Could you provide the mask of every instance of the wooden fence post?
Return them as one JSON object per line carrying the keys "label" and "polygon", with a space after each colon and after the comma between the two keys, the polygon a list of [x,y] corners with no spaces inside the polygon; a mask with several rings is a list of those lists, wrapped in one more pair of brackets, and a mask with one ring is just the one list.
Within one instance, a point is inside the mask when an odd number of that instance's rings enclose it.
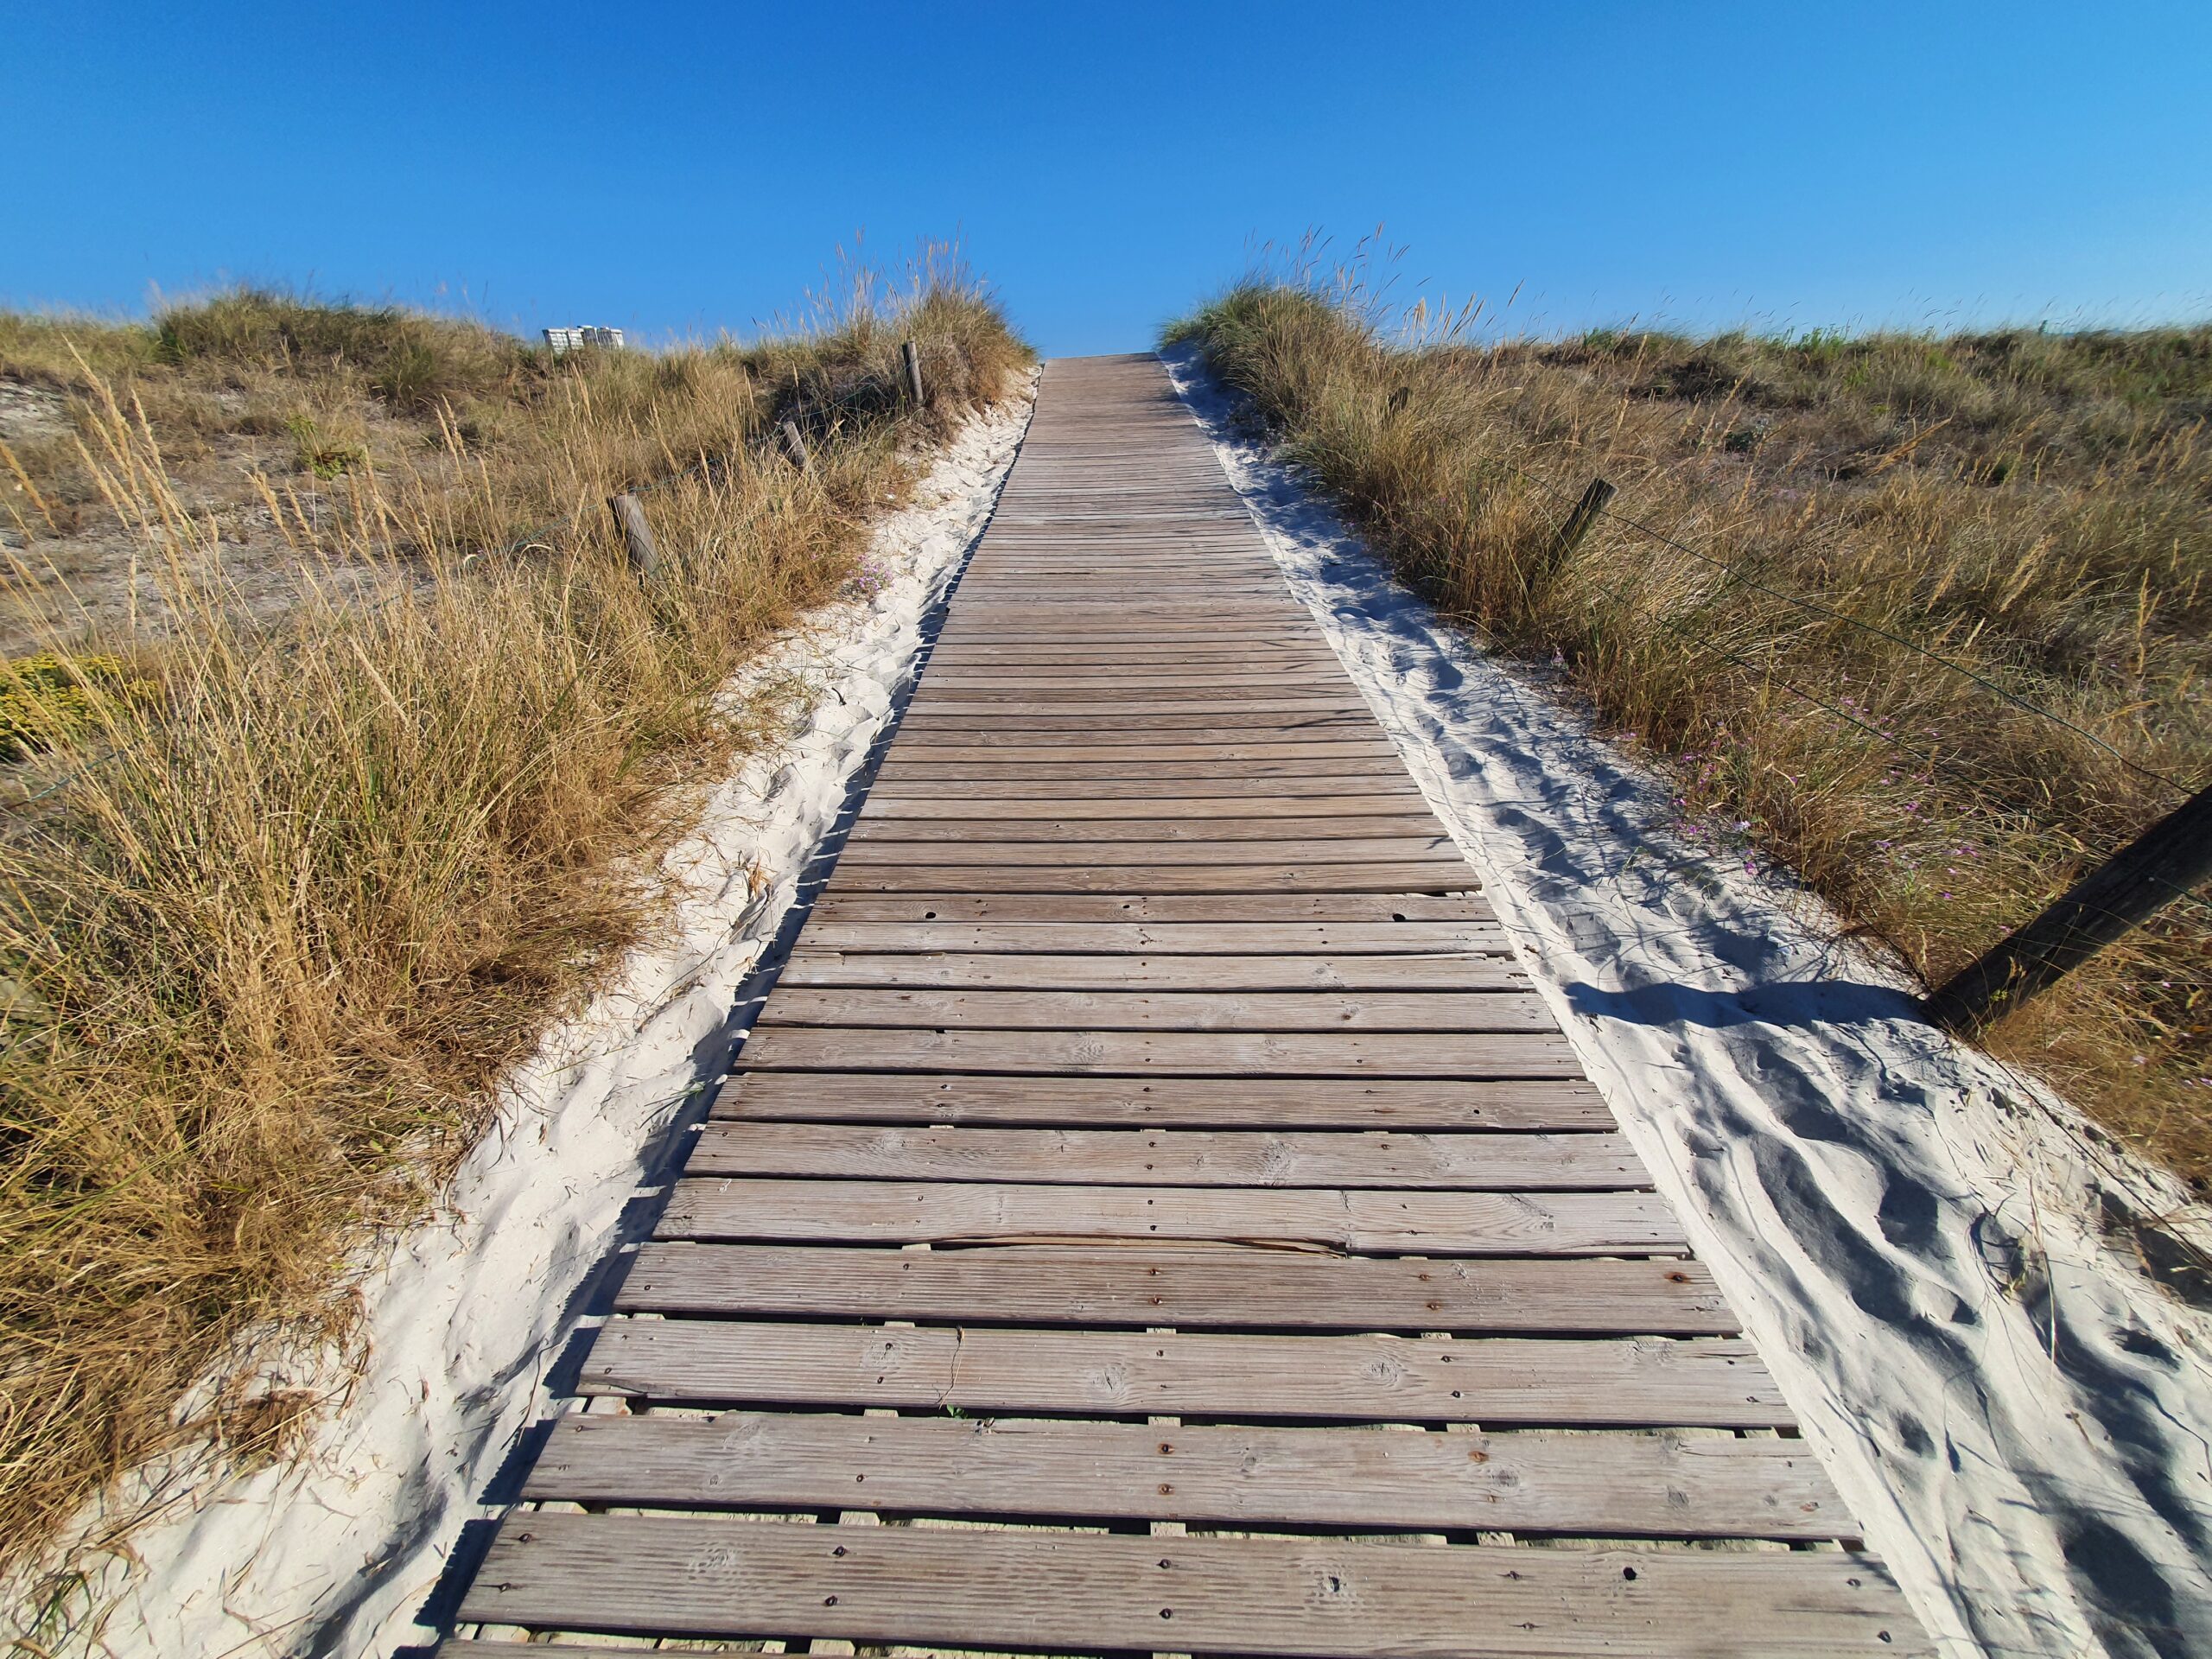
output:
{"label": "wooden fence post", "polygon": [[1616,487],[1602,478],[1593,478],[1555,537],[1547,558],[1554,564],[1565,559],[1585,539],[1599,517],[1617,493]]}
{"label": "wooden fence post", "polygon": [[1942,985],[1923,1005],[1931,1020],[1967,1035],[2021,1004],[2146,920],[2168,902],[2212,878],[2212,788],[2206,788],[2156,823],[2073,887],[2037,917]]}
{"label": "wooden fence post", "polygon": [[917,408],[925,405],[926,399],[917,343],[909,339],[901,344],[901,353],[908,391]]}
{"label": "wooden fence post", "polygon": [[624,539],[627,558],[634,571],[640,575],[649,575],[658,568],[658,556],[655,542],[638,498],[626,491],[610,499],[608,505]]}
{"label": "wooden fence post", "polygon": [[783,446],[789,459],[803,471],[811,472],[810,456],[803,435],[794,421],[786,418],[781,424],[780,432]]}

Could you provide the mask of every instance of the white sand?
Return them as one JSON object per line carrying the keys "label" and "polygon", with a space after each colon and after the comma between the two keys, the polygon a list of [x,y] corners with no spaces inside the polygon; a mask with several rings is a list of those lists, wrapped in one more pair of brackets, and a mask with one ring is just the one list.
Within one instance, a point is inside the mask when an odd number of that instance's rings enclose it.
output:
{"label": "white sand", "polygon": [[1167,359],[1299,597],[1310,607],[1437,810],[1478,868],[1521,956],[1758,1344],[1839,1484],[1947,1654],[2212,1654],[2212,1321],[2154,1284],[2107,1214],[2158,1217],[2212,1237],[2179,1183],[2117,1150],[2051,1094],[1916,1020],[1896,977],[1836,939],[1836,921],[1798,892],[1672,835],[1667,788],[1601,740],[1539,683],[1446,631],[1294,476],[1230,429],[1228,406],[1185,351]]}
{"label": "white sand", "polygon": [[874,541],[874,560],[893,577],[874,598],[833,606],[755,671],[804,674],[819,693],[791,740],[712,792],[697,831],[671,853],[664,867],[677,902],[662,940],[626,963],[618,986],[558,1030],[506,1089],[501,1129],[469,1156],[440,1218],[363,1265],[368,1359],[302,1465],[200,1485],[189,1462],[144,1471],[125,1498],[182,1487],[168,1516],[131,1538],[138,1564],[117,1563],[94,1592],[109,1605],[104,1650],[174,1659],[302,1653],[378,1656],[432,1637],[416,1622],[466,1523],[498,1512],[483,1502],[528,1427],[549,1416],[560,1372],[589,1326],[617,1250],[637,1232],[641,1200],[683,1149],[749,1012],[743,997],[799,897],[801,873],[845,805],[849,786],[912,674],[924,623],[982,529],[1028,420],[1028,394],[964,429]]}

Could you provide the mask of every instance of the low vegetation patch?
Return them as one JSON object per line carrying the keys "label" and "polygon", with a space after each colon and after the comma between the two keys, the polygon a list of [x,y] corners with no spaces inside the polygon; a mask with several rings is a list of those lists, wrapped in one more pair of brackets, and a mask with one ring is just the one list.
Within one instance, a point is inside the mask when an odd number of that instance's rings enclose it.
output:
{"label": "low vegetation patch", "polygon": [[103,655],[69,656],[48,651],[0,665],[0,763],[11,762],[74,741],[95,723],[103,702],[142,700],[157,692],[155,682],[133,676],[120,658]]}
{"label": "low vegetation patch", "polygon": [[[1495,646],[1553,665],[1605,721],[1669,766],[1685,835],[1729,856],[1776,858],[1931,982],[1961,967],[2182,798],[2212,772],[2212,715],[2202,690],[2212,665],[2212,327],[2120,332],[1694,337],[1635,329],[1484,346],[1453,328],[1394,332],[1353,280],[1327,289],[1302,278],[1250,280],[1175,327],[1411,582]],[[2101,1121],[2202,1183],[2212,1175],[2212,910],[2201,897],[2177,903],[2155,924],[1987,1032],[1989,1046],[2052,1077]],[[1600,476],[1620,491],[1586,541],[1563,551],[1557,535],[1588,480]]]}
{"label": "low vegetation patch", "polygon": [[[242,291],[171,311],[144,327],[0,318],[0,380],[63,399],[66,435],[16,460],[17,590],[25,613],[54,612],[41,552],[67,540],[56,503],[79,491],[133,550],[129,600],[80,610],[51,655],[0,672],[0,707],[16,762],[0,782],[0,1558],[19,1565],[119,1471],[189,1440],[264,1456],[296,1429],[300,1402],[239,1384],[264,1344],[343,1343],[352,1325],[344,1270],[369,1230],[416,1222],[491,1114],[490,1088],[654,921],[653,859],[688,825],[697,791],[789,712],[794,687],[735,701],[726,688],[765,644],[855,577],[872,518],[903,495],[921,446],[1006,391],[1029,356],[986,295],[957,270],[928,269],[896,296],[864,283],[816,325],[764,344],[548,357],[474,324]],[[604,504],[613,492],[657,484],[644,499],[662,557],[650,578],[631,573]],[[245,513],[283,579],[281,604],[245,589],[229,536]],[[237,498],[210,500],[186,479],[196,442],[238,466]],[[899,340],[916,339],[931,377],[926,410],[899,397]],[[803,471],[762,439],[789,415],[806,423],[813,464]]]}

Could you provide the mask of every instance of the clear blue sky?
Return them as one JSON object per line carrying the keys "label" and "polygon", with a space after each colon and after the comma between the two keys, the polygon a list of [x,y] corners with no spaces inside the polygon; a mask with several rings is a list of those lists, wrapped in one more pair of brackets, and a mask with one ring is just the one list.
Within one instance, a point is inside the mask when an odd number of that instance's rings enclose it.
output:
{"label": "clear blue sky", "polygon": [[1399,292],[1519,296],[1518,326],[1556,329],[1638,316],[1699,326],[2202,316],[2212,304],[2212,4],[1715,4],[1197,5],[839,3],[565,5],[143,3],[0,0],[7,48],[8,234],[0,239],[0,302],[138,311],[149,296],[235,276],[467,308],[505,325],[607,322],[652,334],[749,327],[790,308],[860,233],[880,257],[955,232],[1033,340],[1051,354],[1141,347],[1160,322],[1238,273],[1254,244],[1325,226],[1345,249],[1379,223],[1405,248]]}

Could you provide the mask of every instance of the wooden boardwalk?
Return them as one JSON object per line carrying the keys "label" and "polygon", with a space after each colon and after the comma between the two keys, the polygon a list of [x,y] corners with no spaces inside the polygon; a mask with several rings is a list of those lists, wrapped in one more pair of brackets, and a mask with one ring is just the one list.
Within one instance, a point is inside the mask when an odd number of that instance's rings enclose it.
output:
{"label": "wooden boardwalk", "polygon": [[621,1633],[832,1652],[862,1647],[1285,1656],[1903,1655],[1926,1645],[1706,1270],[1510,955],[1477,884],[1316,627],[1290,594],[1206,444],[1148,357],[1055,362],[1020,459],[849,843],[584,1370],[585,1408],[559,1421],[466,1599],[447,1659],[515,1659],[525,1632]]}

